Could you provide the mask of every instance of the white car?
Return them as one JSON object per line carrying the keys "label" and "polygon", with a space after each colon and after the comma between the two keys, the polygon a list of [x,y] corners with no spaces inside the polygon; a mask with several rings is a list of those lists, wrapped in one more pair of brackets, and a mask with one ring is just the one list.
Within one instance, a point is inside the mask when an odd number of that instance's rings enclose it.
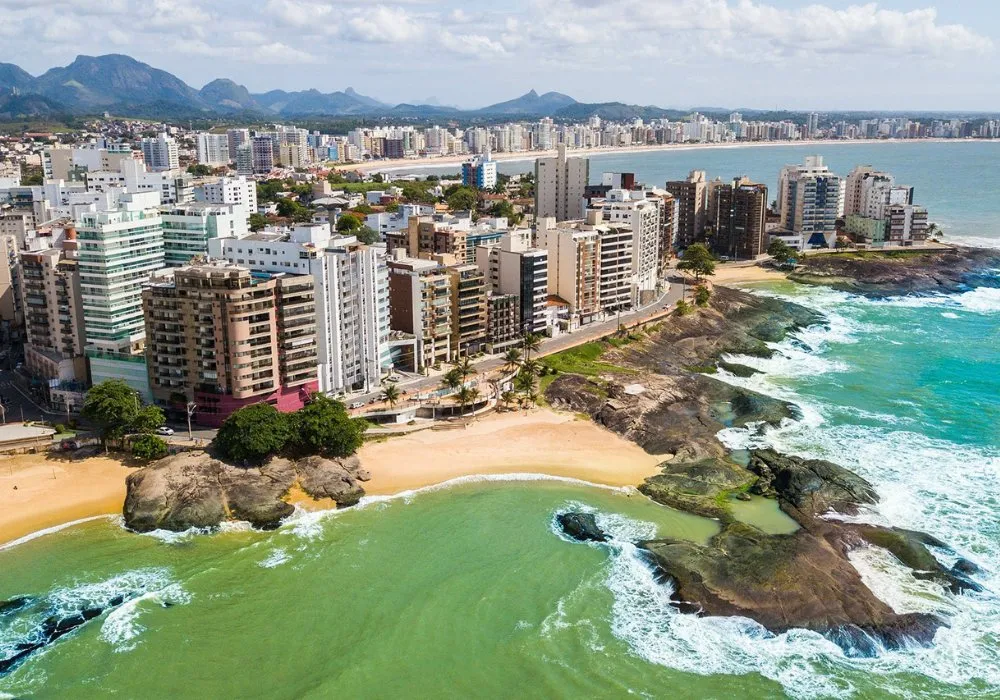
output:
{"label": "white car", "polygon": [[171,428],[167,426],[162,426],[156,429],[156,434],[163,436],[170,436],[174,435],[175,431]]}

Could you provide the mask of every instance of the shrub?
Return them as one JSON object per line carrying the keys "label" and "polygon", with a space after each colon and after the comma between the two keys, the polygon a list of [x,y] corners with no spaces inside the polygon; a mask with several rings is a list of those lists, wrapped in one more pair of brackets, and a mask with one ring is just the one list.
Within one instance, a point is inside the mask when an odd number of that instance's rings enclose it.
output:
{"label": "shrub", "polygon": [[240,409],[231,414],[222,425],[215,440],[216,447],[228,458],[237,462],[259,462],[283,450],[290,439],[289,420],[272,405],[265,403],[257,403]]}
{"label": "shrub", "polygon": [[149,434],[144,434],[138,436],[131,441],[130,450],[133,456],[139,459],[150,461],[165,458],[169,452],[167,443],[159,437]]}
{"label": "shrub", "polygon": [[291,443],[297,451],[308,454],[323,454],[334,457],[345,457],[354,454],[363,442],[364,433],[367,427],[365,421],[351,418],[343,404],[320,394],[315,394],[309,404],[289,417],[291,428]]}
{"label": "shrub", "polygon": [[693,312],[694,308],[687,301],[682,299],[677,302],[676,307],[676,314],[680,316],[684,316],[689,314]]}
{"label": "shrub", "polygon": [[706,307],[711,297],[711,291],[705,285],[699,285],[695,290],[695,303],[701,307]]}

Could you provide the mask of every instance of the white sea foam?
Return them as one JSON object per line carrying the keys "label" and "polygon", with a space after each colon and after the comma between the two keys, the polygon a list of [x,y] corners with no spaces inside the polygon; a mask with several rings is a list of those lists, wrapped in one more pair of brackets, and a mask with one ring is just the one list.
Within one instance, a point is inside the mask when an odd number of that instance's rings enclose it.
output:
{"label": "white sea foam", "polygon": [[116,653],[131,651],[139,644],[138,637],[145,629],[138,621],[145,607],[151,604],[164,605],[187,604],[190,600],[190,596],[179,584],[170,584],[158,590],[148,591],[137,597],[131,599],[109,613],[102,626],[100,635],[101,639],[112,645]]}
{"label": "white sea foam", "polygon": [[0,551],[10,549],[39,538],[56,533],[92,521],[104,519],[113,519],[117,516],[109,516],[101,515],[80,519],[40,530],[4,544],[0,545]]}
{"label": "white sea foam", "polygon": [[274,549],[267,558],[258,563],[261,568],[275,568],[287,562],[291,558],[286,549],[278,547]]}

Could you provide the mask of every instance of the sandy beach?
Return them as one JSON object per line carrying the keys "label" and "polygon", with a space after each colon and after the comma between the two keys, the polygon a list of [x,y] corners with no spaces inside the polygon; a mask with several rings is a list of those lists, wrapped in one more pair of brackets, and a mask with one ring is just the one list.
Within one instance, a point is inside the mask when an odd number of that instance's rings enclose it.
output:
{"label": "sandy beach", "polygon": [[97,457],[75,461],[43,455],[0,456],[0,545],[44,529],[90,517],[121,513],[126,491],[125,480],[131,470],[114,458]]}
{"label": "sandy beach", "polygon": [[[801,146],[814,146],[818,147],[883,144],[903,144],[916,142],[965,143],[964,139],[924,139],[914,140],[892,139],[818,140],[810,140],[724,143],[662,144],[645,146],[582,148],[569,150],[568,154],[572,156],[588,156],[634,154],[661,151],[681,151],[711,149],[732,149]],[[367,172],[393,172],[402,173],[428,168],[456,167],[469,158],[468,154],[433,157],[381,160],[351,164],[338,164],[334,166],[337,170]],[[498,162],[513,161],[532,161],[540,157],[553,156],[557,153],[555,149],[543,151],[492,153],[492,159]]]}
{"label": "sandy beach", "polygon": [[617,486],[636,485],[657,472],[656,466],[666,458],[648,454],[636,445],[587,420],[568,413],[559,413],[546,409],[533,409],[526,415],[520,411],[485,416],[463,428],[444,430],[428,430],[365,445],[359,453],[362,463],[374,478],[364,486],[369,494],[388,495],[468,475],[508,473],[540,473],[553,476],[577,478],[595,483]]}
{"label": "sandy beach", "polygon": [[[485,415],[465,427],[426,431],[366,444],[359,453],[362,463],[374,478],[364,486],[368,494],[390,495],[407,490],[434,485],[460,476],[506,473],[534,473],[573,478],[613,486],[637,485],[653,474],[663,458],[646,454],[642,449],[587,420],[568,413],[558,413],[546,409]],[[114,458],[96,457],[73,462],[43,455],[0,456],[0,546],[41,530],[91,517],[121,513],[126,491],[125,479],[132,470]],[[312,511],[333,507],[332,501],[314,501],[299,490],[294,488],[288,500]]]}
{"label": "sandy beach", "polygon": [[715,274],[710,278],[713,284],[733,284],[753,282],[781,281],[786,278],[786,274],[772,268],[767,268],[755,265],[734,265],[718,264],[715,270]]}

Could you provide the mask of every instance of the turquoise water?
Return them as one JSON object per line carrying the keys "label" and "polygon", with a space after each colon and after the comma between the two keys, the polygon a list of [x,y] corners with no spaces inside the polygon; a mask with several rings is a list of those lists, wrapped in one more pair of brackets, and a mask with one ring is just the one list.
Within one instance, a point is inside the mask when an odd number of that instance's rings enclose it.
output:
{"label": "turquoise water", "polygon": [[[768,186],[771,200],[775,198],[779,173],[783,165],[802,162],[805,155],[820,154],[834,171],[845,176],[858,164],[868,164],[893,172],[899,182],[915,187],[915,200],[929,209],[930,219],[942,227],[947,235],[967,244],[1000,246],[1000,217],[996,216],[1000,193],[1000,168],[995,167],[1000,154],[1000,141],[970,141],[966,142],[897,142],[872,144],[844,142],[805,146],[783,146],[704,148],[590,156],[591,182],[599,182],[602,172],[635,172],[639,181],[662,187],[667,180],[683,179],[692,170],[705,170],[710,178],[720,177],[724,179],[745,175]],[[533,169],[533,161],[500,162],[499,170],[508,175]],[[454,174],[456,166],[415,170],[420,173]]]}

